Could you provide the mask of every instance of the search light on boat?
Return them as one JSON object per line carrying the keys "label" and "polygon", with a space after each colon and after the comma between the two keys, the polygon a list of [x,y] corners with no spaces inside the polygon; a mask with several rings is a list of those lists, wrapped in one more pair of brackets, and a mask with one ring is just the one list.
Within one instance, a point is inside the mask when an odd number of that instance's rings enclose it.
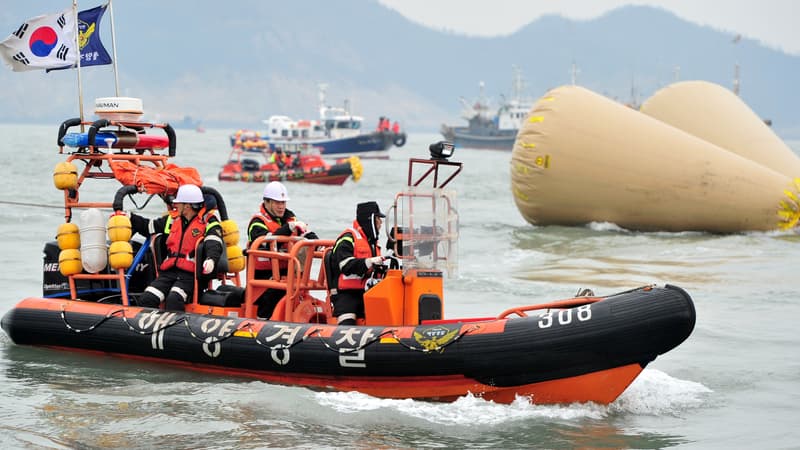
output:
{"label": "search light on boat", "polygon": [[445,160],[452,156],[454,152],[455,148],[454,144],[450,142],[444,141],[439,141],[429,146],[430,155],[432,159],[437,160]]}

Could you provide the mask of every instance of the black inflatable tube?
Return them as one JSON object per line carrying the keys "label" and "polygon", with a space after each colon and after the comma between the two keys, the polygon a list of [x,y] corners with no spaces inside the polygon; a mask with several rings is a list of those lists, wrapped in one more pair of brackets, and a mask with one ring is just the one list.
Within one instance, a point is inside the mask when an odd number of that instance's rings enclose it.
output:
{"label": "black inflatable tube", "polygon": [[168,137],[169,143],[169,153],[168,153],[170,157],[174,157],[176,154],[176,135],[174,129],[168,124],[164,124],[164,130]]}
{"label": "black inflatable tube", "polygon": [[217,208],[220,214],[221,220],[228,220],[228,215],[227,210],[223,199],[220,193],[214,188],[207,186],[201,186],[201,190],[205,196],[205,193],[214,197],[217,203]]}
{"label": "black inflatable tube", "polygon": [[118,189],[113,200],[112,207],[115,212],[124,210],[123,202],[126,195],[133,194],[138,192],[137,186],[133,185],[126,185]]}
{"label": "black inflatable tube", "polygon": [[81,122],[80,118],[71,118],[73,119],[68,119],[63,122],[62,123],[59,128],[57,142],[58,147],[64,147],[63,139],[68,129],[73,126],[79,125]]}
{"label": "black inflatable tube", "polygon": [[90,148],[95,148],[94,144],[96,135],[99,129],[110,125],[109,121],[105,119],[99,119],[91,124],[88,130],[88,142]]}

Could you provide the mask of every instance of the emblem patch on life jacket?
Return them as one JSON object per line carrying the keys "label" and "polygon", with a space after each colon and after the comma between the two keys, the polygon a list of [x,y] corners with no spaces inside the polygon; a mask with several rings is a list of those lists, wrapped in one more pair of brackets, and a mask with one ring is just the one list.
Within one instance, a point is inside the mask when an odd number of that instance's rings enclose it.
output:
{"label": "emblem patch on life jacket", "polygon": [[190,231],[192,232],[192,236],[196,238],[197,237],[199,236],[201,230],[194,228]]}
{"label": "emblem patch on life jacket", "polygon": [[421,328],[414,331],[413,336],[416,342],[420,344],[424,348],[429,351],[436,351],[443,352],[446,345],[455,339],[458,334],[460,327],[456,326],[452,330],[444,326],[436,326],[431,328]]}

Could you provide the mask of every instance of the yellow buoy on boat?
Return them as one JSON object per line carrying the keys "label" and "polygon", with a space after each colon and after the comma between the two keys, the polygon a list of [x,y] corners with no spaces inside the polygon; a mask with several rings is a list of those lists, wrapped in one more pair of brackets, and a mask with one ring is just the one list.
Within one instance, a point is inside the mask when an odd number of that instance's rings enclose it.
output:
{"label": "yellow buoy on boat", "polygon": [[535,225],[580,225],[592,222],[611,222],[628,229],[641,230],[736,232],[746,230],[770,230],[795,226],[800,212],[797,193],[800,186],[793,178],[579,86],[564,86],[552,90],[536,102],[519,132],[512,152],[511,165],[511,186],[515,203],[525,219]]}
{"label": "yellow buoy on boat", "polygon": [[242,271],[245,267],[246,263],[246,259],[240,246],[238,245],[231,245],[226,248],[226,252],[228,260],[228,272],[232,273],[236,273]]}
{"label": "yellow buoy on boat", "polygon": [[64,249],[59,254],[59,270],[62,275],[67,276],[78,274],[82,272],[82,266],[80,250],[76,249]]}
{"label": "yellow buoy on boat", "polygon": [[221,222],[222,231],[223,239],[226,245],[238,245],[240,236],[237,223],[231,219],[226,219]]}
{"label": "yellow buoy on boat", "polygon": [[108,261],[112,269],[126,269],[131,266],[133,259],[133,252],[132,245],[127,241],[120,241],[122,240],[112,242],[108,250]]}
{"label": "yellow buoy on boat", "polygon": [[109,218],[107,225],[108,238],[113,242],[122,241],[126,242],[130,240],[132,235],[132,225],[129,217],[120,214],[118,215],[114,215]]}
{"label": "yellow buoy on boat", "polygon": [[77,178],[78,178],[76,166],[70,162],[63,161],[56,164],[53,175],[53,179],[55,187],[60,190],[67,189],[73,189],[77,187]]}
{"label": "yellow buoy on boat", "polygon": [[77,224],[68,222],[59,225],[56,237],[59,249],[63,250],[70,249],[76,249],[80,248],[80,239],[79,228]]}

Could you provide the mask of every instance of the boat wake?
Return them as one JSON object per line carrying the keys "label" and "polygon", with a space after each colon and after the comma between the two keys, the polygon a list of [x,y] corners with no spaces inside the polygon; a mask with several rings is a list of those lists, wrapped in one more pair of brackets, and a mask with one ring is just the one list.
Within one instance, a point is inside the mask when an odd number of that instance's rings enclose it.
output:
{"label": "boat wake", "polygon": [[591,403],[577,403],[566,405],[536,405],[521,397],[509,404],[500,404],[470,395],[462,397],[452,403],[435,403],[406,399],[382,399],[356,392],[328,392],[314,394],[321,406],[327,407],[343,415],[390,417],[404,416],[408,419],[419,419],[439,425],[459,426],[470,425],[490,426],[531,420],[556,421],[600,420],[610,415],[628,414],[643,415],[675,415],[689,408],[701,407],[707,394],[712,391],[700,383],[678,379],[656,369],[645,369],[624,393],[614,402],[607,406]]}

